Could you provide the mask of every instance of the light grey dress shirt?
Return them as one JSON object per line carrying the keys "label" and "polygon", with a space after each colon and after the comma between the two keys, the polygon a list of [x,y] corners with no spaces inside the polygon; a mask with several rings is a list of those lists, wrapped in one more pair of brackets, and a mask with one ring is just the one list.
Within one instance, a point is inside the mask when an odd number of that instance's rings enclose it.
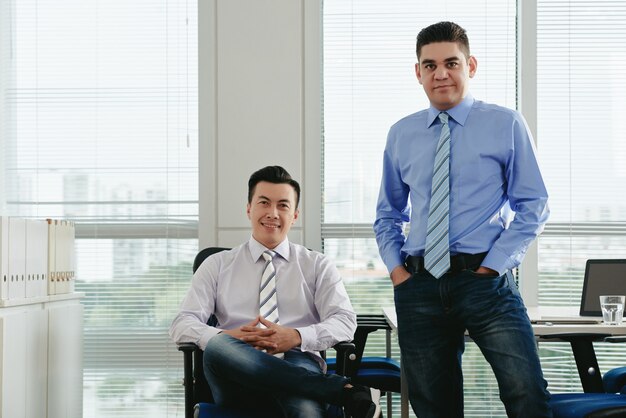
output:
{"label": "light grey dress shirt", "polygon": [[[332,262],[322,254],[286,240],[272,250],[278,253],[275,257],[277,301],[281,325],[297,329],[302,339],[300,350],[313,353],[330,348],[338,342],[352,340],[356,325],[356,317],[338,271]],[[181,307],[168,332],[175,342],[192,342],[204,349],[208,341],[223,329],[234,329],[249,322],[259,315],[259,291],[264,262],[262,255],[266,248],[251,237],[248,242],[228,251],[223,251],[207,258],[194,274],[190,288],[182,302]],[[205,325],[211,314],[215,314],[219,322],[218,328]]]}

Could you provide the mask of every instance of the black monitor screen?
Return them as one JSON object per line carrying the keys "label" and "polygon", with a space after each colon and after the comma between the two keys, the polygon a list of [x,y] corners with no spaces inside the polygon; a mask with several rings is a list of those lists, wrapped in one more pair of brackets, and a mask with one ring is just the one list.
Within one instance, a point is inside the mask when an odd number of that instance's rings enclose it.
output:
{"label": "black monitor screen", "polygon": [[584,280],[580,312],[581,315],[590,316],[602,316],[599,299],[599,295],[626,295],[626,260],[622,259],[613,259],[611,260],[588,260],[587,262]]}

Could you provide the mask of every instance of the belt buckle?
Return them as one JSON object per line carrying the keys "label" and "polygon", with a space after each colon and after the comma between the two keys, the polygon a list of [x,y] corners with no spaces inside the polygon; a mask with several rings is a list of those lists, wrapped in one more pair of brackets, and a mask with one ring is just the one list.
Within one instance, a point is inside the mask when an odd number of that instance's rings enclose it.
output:
{"label": "belt buckle", "polygon": [[423,258],[418,256],[409,256],[405,261],[404,265],[407,270],[413,274],[419,273],[423,268]]}

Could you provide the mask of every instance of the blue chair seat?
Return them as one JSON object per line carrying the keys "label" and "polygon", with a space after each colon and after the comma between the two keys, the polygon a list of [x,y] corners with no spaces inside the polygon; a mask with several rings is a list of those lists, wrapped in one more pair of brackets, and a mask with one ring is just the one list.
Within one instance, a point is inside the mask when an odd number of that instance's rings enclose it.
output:
{"label": "blue chair seat", "polygon": [[567,394],[556,394],[551,397],[550,404],[555,418],[609,418],[626,417],[626,395],[601,393],[569,393]]}
{"label": "blue chair seat", "polygon": [[384,369],[360,369],[352,379],[353,382],[366,385],[377,388],[384,392],[391,392],[400,393],[401,389],[401,371]]}
{"label": "blue chair seat", "polygon": [[[397,360],[390,358],[386,357],[372,356],[362,357],[360,367],[365,368],[376,368],[390,370],[394,370],[400,372],[400,364]],[[327,359],[328,370],[330,371],[335,369],[336,363],[336,358]]]}
{"label": "blue chair seat", "polygon": [[217,418],[215,417],[224,418],[272,418],[274,417],[263,415],[254,415],[254,417],[247,412],[231,408],[224,408],[212,403],[200,403],[195,405],[194,410],[194,418]]}
{"label": "blue chair seat", "polygon": [[[364,357],[361,366],[351,378],[352,382],[369,386],[379,389],[384,392],[393,392],[400,393],[401,389],[401,372],[397,361],[380,356],[380,364],[374,358]],[[331,374],[336,372],[329,369],[327,373]],[[370,359],[374,360],[368,365]]]}

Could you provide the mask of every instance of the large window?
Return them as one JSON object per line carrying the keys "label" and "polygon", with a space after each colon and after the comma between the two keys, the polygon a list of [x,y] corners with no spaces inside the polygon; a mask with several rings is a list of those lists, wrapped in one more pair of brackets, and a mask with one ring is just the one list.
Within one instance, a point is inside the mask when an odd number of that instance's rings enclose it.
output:
{"label": "large window", "polygon": [[[623,258],[626,253],[626,195],[622,192],[626,183],[626,103],[624,99],[626,92],[623,71],[626,60],[626,2],[537,0],[537,131],[539,156],[550,195],[551,219],[539,241],[539,304],[551,306],[579,306],[585,261],[591,258]],[[575,373],[567,373],[575,364],[566,344],[556,344],[549,350],[544,350],[544,368],[553,391],[580,390],[580,383]],[[610,367],[624,364],[626,357],[618,346],[597,344],[600,368],[605,371]]]}
{"label": "large window", "polygon": [[[352,300],[358,313],[380,313],[380,306],[393,306],[393,293],[386,269],[380,260],[372,229],[382,166],[382,156],[388,128],[402,117],[427,107],[428,101],[414,74],[416,36],[420,28],[442,20],[454,20],[469,32],[472,53],[478,58],[478,72],[472,83],[472,93],[478,99],[516,108],[516,14],[515,1],[455,1],[423,2],[396,0],[391,1],[325,0],[324,5],[324,90],[323,221],[322,234],[324,249],[338,264]],[[466,389],[466,416],[505,416],[497,395],[497,386],[488,366],[476,346],[470,344],[463,359]],[[379,345],[367,343],[374,351],[383,347],[380,339]]]}
{"label": "large window", "polygon": [[197,249],[198,198],[197,193],[197,31],[196,2],[184,0],[140,1],[112,0],[68,0],[60,2],[35,0],[0,0],[0,180],[2,214],[25,217],[71,219],[77,223],[77,291],[85,293],[84,389],[84,417],[155,417],[182,416],[181,357],[167,336],[167,328],[189,282],[192,261]]}

